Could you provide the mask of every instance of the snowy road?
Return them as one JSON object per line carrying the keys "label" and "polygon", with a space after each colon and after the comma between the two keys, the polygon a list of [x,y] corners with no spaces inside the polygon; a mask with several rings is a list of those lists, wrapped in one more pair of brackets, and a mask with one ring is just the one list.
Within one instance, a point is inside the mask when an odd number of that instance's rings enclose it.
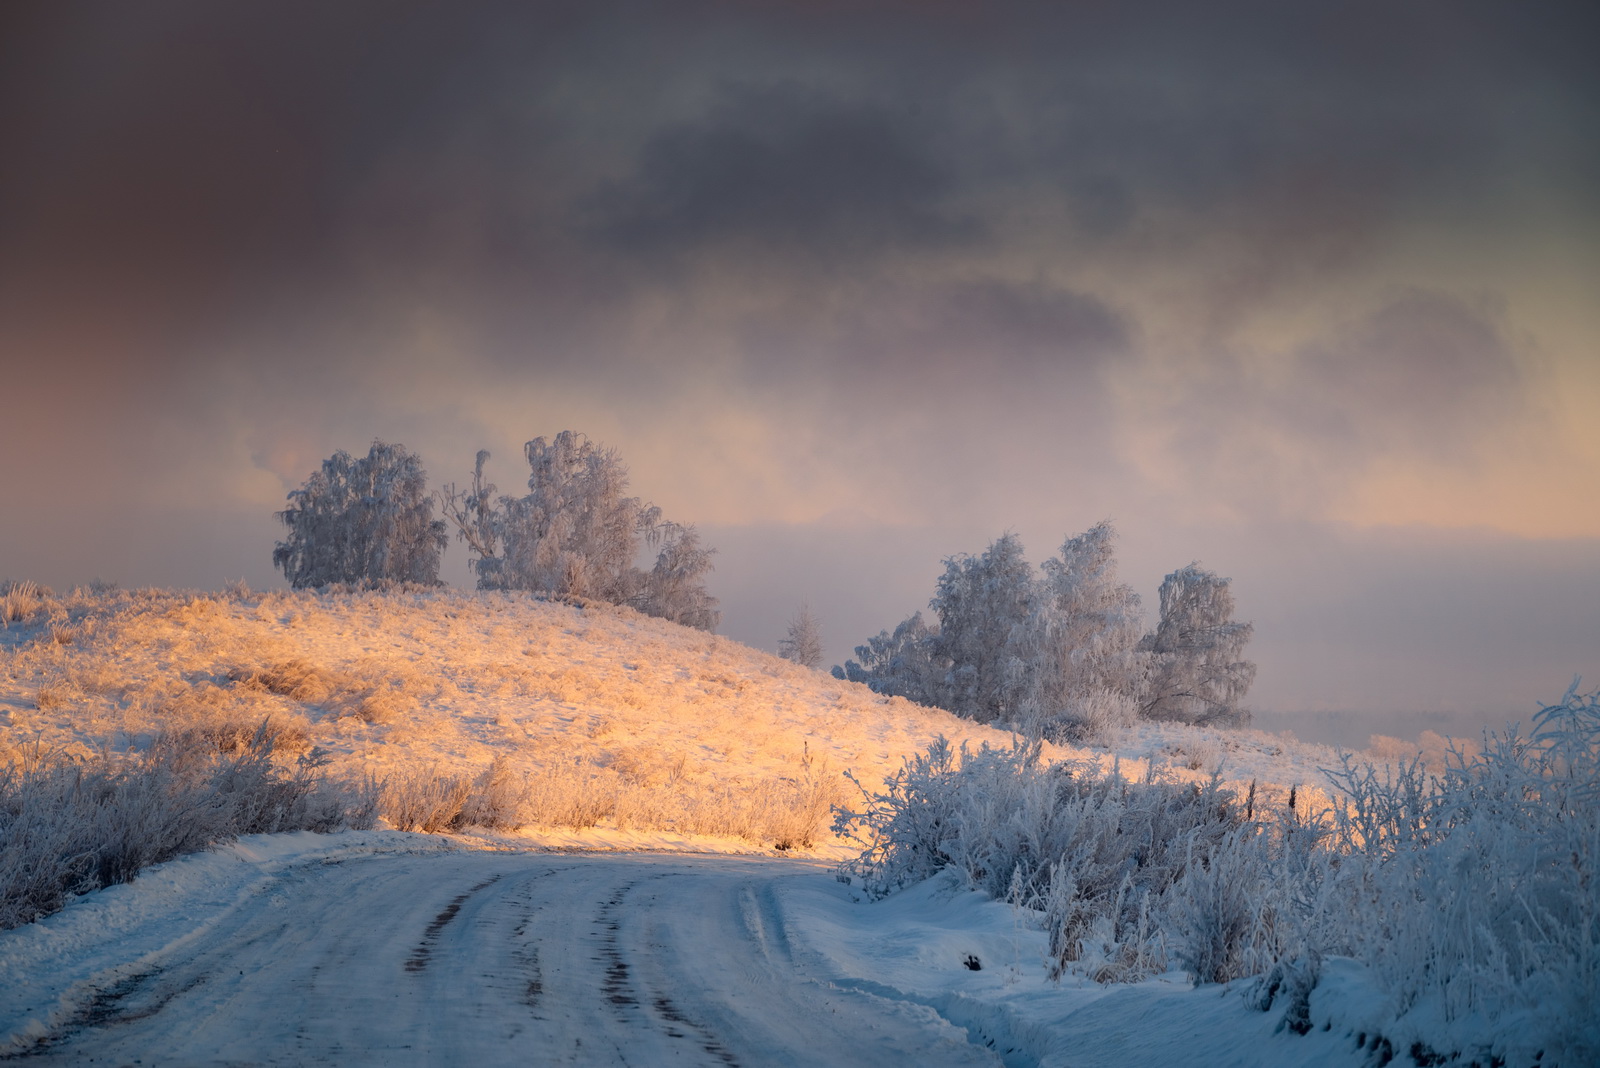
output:
{"label": "snowy road", "polygon": [[843,894],[824,865],[726,856],[517,854],[463,851],[432,855],[377,855],[308,859],[277,871],[196,938],[98,993],[54,1039],[16,1059],[42,1064],[311,1065],[767,1065],[998,1064],[998,1058],[927,1007],[861,990],[838,975],[785,913],[784,888]]}

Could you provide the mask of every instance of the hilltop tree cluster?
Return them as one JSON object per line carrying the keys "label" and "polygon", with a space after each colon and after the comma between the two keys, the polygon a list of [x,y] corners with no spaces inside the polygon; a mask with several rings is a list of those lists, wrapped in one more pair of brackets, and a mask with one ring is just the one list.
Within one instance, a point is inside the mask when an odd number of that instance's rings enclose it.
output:
{"label": "hilltop tree cluster", "polygon": [[[540,437],[525,444],[524,453],[531,470],[525,497],[494,496],[496,488],[483,480],[487,451],[478,452],[470,489],[464,492],[450,485],[443,493],[444,510],[476,558],[473,563],[480,589],[527,590],[565,598],[586,598],[634,607],[642,612],[701,629],[712,630],[720,619],[716,600],[704,589],[713,551],[700,545],[696,528],[666,521],[657,506],[625,495],[629,475],[615,450],[605,448],[574,432],[564,431],[551,440]],[[643,549],[655,550],[654,565],[646,570],[635,565]]]}
{"label": "hilltop tree cluster", "polygon": [[1032,736],[1059,740],[1082,739],[1139,717],[1196,724],[1240,724],[1247,717],[1239,704],[1254,678],[1255,665],[1242,658],[1253,625],[1234,621],[1229,580],[1192,564],[1168,575],[1160,588],[1161,619],[1153,633],[1143,633],[1138,594],[1116,579],[1113,526],[1104,522],[1064,542],[1059,553],[1036,569],[1027,563],[1020,540],[1008,532],[981,554],[949,557],[929,605],[936,619],[926,621],[920,611],[856,649],[856,658],[833,670],[837,677],[866,684],[877,691],[944,708],[970,718],[1008,723]]}
{"label": "hilltop tree cluster", "polygon": [[[540,436],[524,445],[530,472],[526,496],[499,496],[483,475],[489,452],[478,452],[470,489],[461,492],[452,484],[436,495],[428,493],[419,457],[400,446],[375,441],[367,457],[357,460],[339,451],[289,497],[289,507],[278,515],[289,535],[275,546],[274,561],[295,588],[343,584],[370,586],[396,582],[437,584],[440,555],[448,543],[448,520],[475,557],[472,563],[479,589],[520,590],[557,598],[605,601],[708,631],[720,621],[716,600],[704,587],[714,550],[701,546],[696,528],[666,521],[657,506],[626,495],[628,472],[617,453],[571,431],[563,431],[550,441]],[[446,518],[433,518],[436,503]],[[654,552],[653,564],[640,566]]]}

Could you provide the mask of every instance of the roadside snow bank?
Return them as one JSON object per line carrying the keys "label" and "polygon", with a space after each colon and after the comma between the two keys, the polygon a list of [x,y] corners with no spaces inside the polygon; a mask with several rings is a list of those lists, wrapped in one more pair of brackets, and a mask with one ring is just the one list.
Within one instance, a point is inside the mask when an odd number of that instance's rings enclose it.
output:
{"label": "roadside snow bank", "polygon": [[78,897],[55,915],[0,935],[0,1054],[22,1050],[92,1006],[96,994],[124,980],[157,968],[164,956],[192,941],[269,884],[272,875],[292,865],[334,862],[357,854],[438,852],[460,848],[447,838],[388,831],[350,831],[327,834],[304,832],[248,836],[232,844],[151,867],[134,880]]}
{"label": "roadside snow bank", "polygon": [[1006,1065],[1057,1068],[1090,1064],[1106,1068],[1172,1063],[1244,1068],[1342,1068],[1375,1062],[1399,1042],[1379,1036],[1384,1024],[1396,1035],[1394,1015],[1367,968],[1349,959],[1328,960],[1325,983],[1312,995],[1310,1032],[1299,1035],[1287,1025],[1282,1008],[1262,1013],[1249,1005],[1252,982],[1194,986],[1182,971],[1129,984],[1099,984],[1071,974],[1058,983],[1049,979],[1048,940],[1035,913],[1000,904],[981,891],[962,890],[959,879],[947,872],[871,903],[858,892],[811,883],[787,882],[778,896],[788,930],[797,931],[839,986],[927,1007],[968,1032],[970,1041],[993,1050]]}

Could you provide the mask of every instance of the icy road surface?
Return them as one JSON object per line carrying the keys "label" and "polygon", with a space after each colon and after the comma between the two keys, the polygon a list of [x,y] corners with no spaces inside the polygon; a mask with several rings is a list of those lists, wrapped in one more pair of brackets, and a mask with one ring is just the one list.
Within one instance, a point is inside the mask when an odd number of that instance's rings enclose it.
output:
{"label": "icy road surface", "polygon": [[1001,1060],[930,1008],[837,983],[829,964],[786,919],[779,898],[785,886],[848,896],[823,864],[722,856],[516,854],[463,851],[429,855],[364,855],[311,858],[281,868],[199,935],[98,991],[49,1040],[16,1058],[27,1063],[185,1065],[617,1065],[994,1065]]}

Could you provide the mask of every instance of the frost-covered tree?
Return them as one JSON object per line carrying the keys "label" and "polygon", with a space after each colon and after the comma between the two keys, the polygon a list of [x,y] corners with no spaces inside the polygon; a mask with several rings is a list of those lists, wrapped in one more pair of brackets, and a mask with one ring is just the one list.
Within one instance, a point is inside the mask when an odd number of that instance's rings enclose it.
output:
{"label": "frost-covered tree", "polygon": [[[647,613],[709,631],[720,620],[716,599],[705,590],[704,577],[711,569],[711,550],[700,546],[696,528],[664,521],[658,507],[625,495],[629,473],[617,453],[571,431],[563,431],[553,439],[537,438],[524,445],[530,469],[529,493],[524,497],[495,496],[495,487],[484,480],[483,467],[490,454],[479,451],[469,491],[446,487],[443,508],[473,553],[479,588],[529,590],[557,597],[590,599],[631,606]],[[647,571],[636,566],[642,551],[656,550],[655,564]]]}
{"label": "frost-covered tree", "polygon": [[930,606],[940,619],[936,649],[950,664],[944,684],[943,706],[962,715],[980,719],[1008,718],[1015,711],[1025,685],[1025,674],[1012,646],[1014,628],[1025,626],[1033,610],[1036,592],[1032,571],[1023,554],[1023,547],[1017,535],[1008,533],[995,541],[981,556],[958,555],[947,559]]}
{"label": "frost-covered tree", "polygon": [[1155,633],[1141,637],[1140,597],[1116,576],[1115,529],[1108,520],[1064,541],[1059,554],[1034,570],[1027,565],[1019,538],[1008,532],[979,556],[948,557],[930,605],[939,618],[932,626],[918,614],[856,648],[856,658],[833,670],[835,676],[981,720],[1001,720],[1035,738],[1083,740],[1142,716],[1195,723],[1238,724],[1248,716],[1238,707],[1256,672],[1241,653],[1254,628],[1232,619],[1233,603],[1227,581],[1194,565],[1168,575],[1160,593],[1162,616]]}
{"label": "frost-covered tree", "polygon": [[808,602],[803,602],[797,614],[789,623],[786,636],[780,640],[778,648],[779,656],[814,670],[821,668],[824,653],[819,622],[812,612]]}
{"label": "frost-covered tree", "polygon": [[1024,666],[1026,681],[1018,717],[1032,736],[1080,738],[1093,735],[1107,727],[1130,723],[1136,714],[1144,679],[1144,661],[1137,650],[1142,634],[1140,599],[1133,589],[1117,580],[1114,546],[1115,530],[1107,520],[1065,541],[1058,557],[1046,561],[1036,585],[1033,610],[1025,626],[1012,630],[1011,656]]}
{"label": "frost-covered tree", "polygon": [[717,599],[709,594],[705,586],[705,577],[712,569],[711,557],[715,550],[702,547],[695,527],[662,522],[652,533],[660,547],[654,565],[646,577],[642,593],[629,602],[645,613],[702,630],[713,630],[721,619]]}
{"label": "frost-covered tree", "polygon": [[1149,681],[1140,712],[1148,718],[1200,724],[1238,725],[1249,716],[1239,705],[1257,673],[1255,664],[1243,659],[1243,651],[1253,632],[1253,624],[1233,620],[1234,604],[1228,580],[1193,564],[1168,574],[1160,589],[1161,618],[1156,630],[1144,638],[1139,646],[1148,658]]}
{"label": "frost-covered tree", "polygon": [[330,457],[299,489],[289,492],[287,508],[275,515],[289,531],[286,539],[275,544],[273,560],[294,588],[315,587],[335,583],[372,584],[390,581],[437,584],[440,556],[448,540],[445,522],[433,518],[433,500],[426,490],[426,474],[417,455],[398,445],[374,441],[367,456],[355,459],[342,450]]}
{"label": "frost-covered tree", "polygon": [[855,649],[856,658],[832,669],[833,677],[867,685],[876,692],[889,696],[899,696],[921,704],[941,706],[948,663],[937,652],[938,630],[929,626],[919,611],[900,623],[892,633],[885,630]]}

